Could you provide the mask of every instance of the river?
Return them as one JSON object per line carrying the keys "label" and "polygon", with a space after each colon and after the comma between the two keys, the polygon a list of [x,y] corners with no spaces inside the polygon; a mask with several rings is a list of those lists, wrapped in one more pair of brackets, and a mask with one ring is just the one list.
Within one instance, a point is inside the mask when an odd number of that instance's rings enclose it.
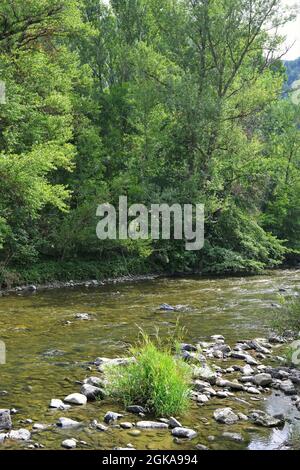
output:
{"label": "river", "polygon": [[[246,405],[228,400],[214,399],[201,408],[193,403],[189,412],[180,418],[183,424],[193,428],[199,433],[197,439],[180,445],[175,443],[170,433],[165,431],[144,431],[138,436],[132,436],[130,431],[113,428],[104,433],[91,429],[88,425],[94,418],[101,422],[107,410],[122,411],[122,407],[108,401],[89,403],[83,407],[74,407],[66,412],[48,409],[50,398],[63,398],[69,393],[78,392],[80,387],[74,383],[96,373],[87,372],[87,363],[100,356],[109,357],[126,356],[128,346],[137,339],[139,326],[151,335],[158,327],[162,337],[174,328],[179,314],[172,312],[160,312],[157,307],[162,303],[191,305],[192,310],[179,315],[181,325],[186,327],[186,341],[193,342],[204,340],[215,334],[223,334],[230,345],[241,339],[249,339],[267,335],[275,311],[271,304],[278,301],[279,289],[284,288],[291,293],[300,290],[300,270],[285,270],[252,277],[202,278],[160,278],[142,282],[111,284],[102,287],[48,290],[42,290],[32,295],[11,295],[0,298],[0,340],[5,341],[7,352],[6,365],[0,365],[0,408],[16,408],[19,412],[13,416],[14,429],[23,428],[31,429],[32,425],[24,421],[31,419],[35,423],[55,424],[58,417],[66,416],[84,423],[80,430],[65,430],[55,427],[33,435],[33,440],[42,444],[48,449],[59,449],[64,438],[75,437],[86,442],[86,448],[97,449],[110,449],[131,443],[138,449],[193,449],[198,442],[212,449],[277,449],[289,438],[294,447],[300,447],[300,414],[290,406],[290,399],[274,392],[251,404],[252,408],[259,408],[276,413],[284,412],[289,419],[283,430],[256,428],[247,423],[240,423],[230,427],[230,431],[241,432],[245,442],[239,443],[226,440],[222,435],[225,429],[212,418],[213,412],[217,407],[232,406],[236,411],[246,412]],[[28,447],[28,443],[22,443],[6,440],[0,447],[6,449]],[[92,321],[81,321],[74,318],[77,313],[88,313],[92,315]],[[135,416],[126,416],[125,421],[134,421]]]}

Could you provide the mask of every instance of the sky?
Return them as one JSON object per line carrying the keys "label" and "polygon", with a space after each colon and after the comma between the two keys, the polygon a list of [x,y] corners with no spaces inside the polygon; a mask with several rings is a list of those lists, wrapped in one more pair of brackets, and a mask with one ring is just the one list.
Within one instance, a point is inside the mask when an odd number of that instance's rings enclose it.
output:
{"label": "sky", "polygon": [[[293,60],[300,57],[300,12],[298,12],[298,15],[295,21],[287,23],[281,30],[281,34],[285,35],[286,39],[285,46],[291,48],[284,57],[284,59],[289,60]],[[297,6],[300,10],[300,0],[283,0],[283,2],[286,6],[290,6],[294,7],[295,11],[296,11]]]}

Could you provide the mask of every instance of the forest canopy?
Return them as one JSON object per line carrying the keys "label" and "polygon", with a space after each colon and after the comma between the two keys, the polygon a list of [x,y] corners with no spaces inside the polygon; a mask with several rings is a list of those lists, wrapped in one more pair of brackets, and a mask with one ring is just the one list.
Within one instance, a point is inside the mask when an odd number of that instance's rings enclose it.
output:
{"label": "forest canopy", "polygon": [[[300,257],[300,154],[299,105],[282,94],[288,74],[294,78],[294,67],[285,67],[279,51],[283,39],[276,34],[277,27],[293,17],[278,0],[112,0],[2,0],[0,7],[0,80],[5,83],[6,103],[0,105],[0,282],[5,285],[26,281],[42,282],[57,279],[92,278],[142,272],[256,273],[285,263],[297,263]],[[205,247],[199,252],[186,252],[184,241],[173,240],[101,241],[96,238],[96,207],[105,202],[117,205],[120,195],[127,195],[130,203],[205,204]]]}

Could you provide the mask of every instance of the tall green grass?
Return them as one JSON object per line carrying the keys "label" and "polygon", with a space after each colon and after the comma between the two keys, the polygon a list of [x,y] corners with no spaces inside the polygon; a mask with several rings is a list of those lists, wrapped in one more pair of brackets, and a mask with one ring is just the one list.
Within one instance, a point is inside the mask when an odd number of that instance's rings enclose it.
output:
{"label": "tall green grass", "polygon": [[189,402],[191,375],[189,366],[180,359],[173,357],[171,348],[160,349],[148,336],[143,335],[142,340],[137,346],[131,349],[131,354],[135,357],[136,361],[126,367],[120,367],[111,371],[110,382],[110,394],[120,400],[122,400],[125,406],[134,404],[143,406],[150,412],[157,416],[164,416],[179,415],[187,409]]}

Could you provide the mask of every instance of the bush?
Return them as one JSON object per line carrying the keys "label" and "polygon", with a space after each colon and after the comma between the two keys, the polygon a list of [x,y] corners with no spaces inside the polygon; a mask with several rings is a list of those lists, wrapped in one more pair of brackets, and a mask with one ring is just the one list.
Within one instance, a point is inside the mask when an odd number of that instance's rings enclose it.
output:
{"label": "bush", "polygon": [[124,402],[125,406],[136,404],[144,407],[150,412],[158,416],[167,416],[180,414],[186,410],[188,405],[190,390],[189,384],[191,380],[190,369],[181,359],[177,359],[173,356],[170,348],[160,350],[147,336],[143,335],[142,342],[136,347],[131,349],[131,353],[137,361],[124,368],[119,367],[111,371],[110,391],[112,395]]}

